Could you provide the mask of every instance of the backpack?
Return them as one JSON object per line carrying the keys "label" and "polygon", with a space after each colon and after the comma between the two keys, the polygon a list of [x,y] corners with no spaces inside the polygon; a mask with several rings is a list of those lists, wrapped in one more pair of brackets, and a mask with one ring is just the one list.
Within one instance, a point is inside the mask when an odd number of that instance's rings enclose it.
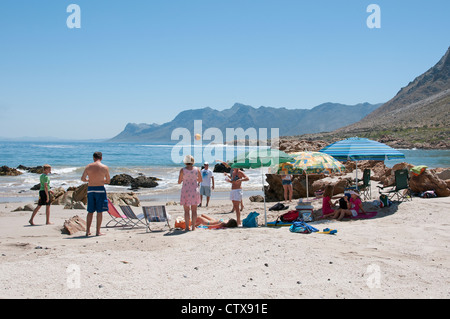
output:
{"label": "backpack", "polygon": [[380,198],[380,206],[381,208],[386,207],[387,207],[391,206],[392,202],[389,200],[387,195],[381,194],[379,200]]}
{"label": "backpack", "polygon": [[257,218],[260,214],[256,212],[251,212],[244,220],[243,218],[242,225],[244,227],[258,227],[258,223]]}

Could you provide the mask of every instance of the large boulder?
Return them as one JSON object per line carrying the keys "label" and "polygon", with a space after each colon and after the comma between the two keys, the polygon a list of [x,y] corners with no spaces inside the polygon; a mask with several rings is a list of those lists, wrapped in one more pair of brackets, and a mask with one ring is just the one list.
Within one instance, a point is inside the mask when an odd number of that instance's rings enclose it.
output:
{"label": "large boulder", "polygon": [[439,178],[437,174],[431,170],[426,170],[418,176],[412,175],[409,182],[411,191],[415,193],[419,193],[430,190],[434,190],[437,196],[441,197],[445,197],[450,196],[450,190],[449,183]]}

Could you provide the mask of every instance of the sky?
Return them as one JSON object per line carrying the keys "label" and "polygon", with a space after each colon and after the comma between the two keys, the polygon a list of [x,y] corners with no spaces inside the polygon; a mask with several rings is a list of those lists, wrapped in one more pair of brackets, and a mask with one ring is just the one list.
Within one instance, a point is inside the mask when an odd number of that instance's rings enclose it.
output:
{"label": "sky", "polygon": [[[68,139],[95,139],[110,138],[121,132],[127,123],[164,123],[170,121],[182,110],[210,107],[219,110],[229,109],[236,102],[256,107],[264,106],[308,109],[326,102],[349,104],[387,102],[404,86],[438,62],[450,45],[450,0],[347,0],[343,1],[327,0],[306,1],[298,0],[94,0],[0,0],[0,137],[56,137]],[[368,28],[367,20],[374,12],[366,12],[369,4],[377,4],[380,10],[380,28]],[[80,19],[73,20],[73,10],[67,10],[72,3],[80,8]],[[79,21],[79,28],[68,27]]]}

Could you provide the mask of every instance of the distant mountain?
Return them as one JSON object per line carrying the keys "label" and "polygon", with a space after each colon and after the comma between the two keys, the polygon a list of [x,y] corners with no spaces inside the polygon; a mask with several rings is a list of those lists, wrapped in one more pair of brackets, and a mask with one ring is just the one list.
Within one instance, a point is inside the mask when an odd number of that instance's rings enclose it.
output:
{"label": "distant mountain", "polygon": [[193,133],[194,120],[202,120],[202,130],[212,127],[220,129],[225,136],[226,128],[241,128],[245,130],[249,128],[279,128],[280,136],[319,132],[333,130],[358,121],[381,105],[365,103],[354,105],[346,105],[334,103],[325,103],[310,109],[293,109],[266,107],[255,108],[251,106],[236,103],[229,109],[221,111],[215,110],[209,107],[181,112],[171,121],[162,125],[154,124],[141,124],[129,123],[122,132],[110,140],[110,142],[170,142],[172,131],[177,128],[186,128]]}
{"label": "distant mountain", "polygon": [[359,121],[326,134],[316,134],[305,136],[305,138],[332,140],[353,136],[365,137],[375,139],[397,147],[438,148],[450,148],[450,47],[437,64],[421,75],[416,78],[405,87],[400,90],[395,97]]}

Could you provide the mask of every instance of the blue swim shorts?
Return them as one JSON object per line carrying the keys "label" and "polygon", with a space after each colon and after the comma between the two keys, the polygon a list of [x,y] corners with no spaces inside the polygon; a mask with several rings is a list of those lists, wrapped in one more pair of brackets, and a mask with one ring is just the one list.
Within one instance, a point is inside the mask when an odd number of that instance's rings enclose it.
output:
{"label": "blue swim shorts", "polygon": [[108,211],[108,203],[107,194],[104,186],[89,186],[88,189],[87,200],[88,198],[87,209],[88,213],[94,213],[96,210],[98,214],[99,213],[103,212]]}

